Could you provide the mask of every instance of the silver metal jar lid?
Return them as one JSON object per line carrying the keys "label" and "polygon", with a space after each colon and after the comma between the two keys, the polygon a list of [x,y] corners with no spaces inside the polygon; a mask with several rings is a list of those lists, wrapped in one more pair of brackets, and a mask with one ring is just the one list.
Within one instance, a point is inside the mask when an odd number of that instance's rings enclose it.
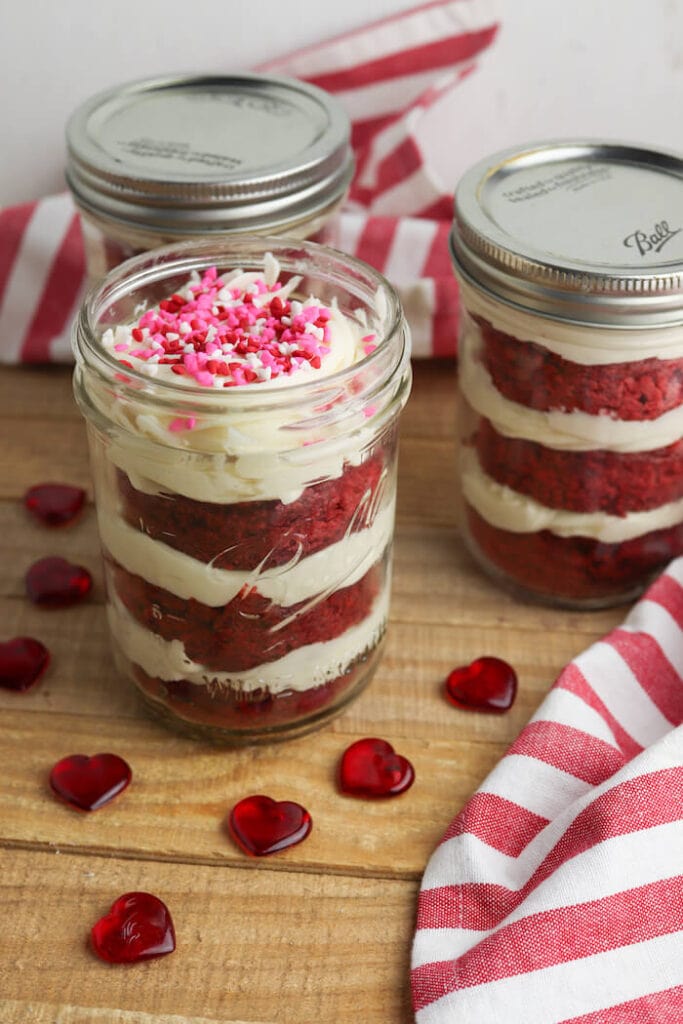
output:
{"label": "silver metal jar lid", "polygon": [[95,214],[131,226],[177,235],[217,232],[269,230],[314,216],[342,197],[354,172],[348,117],[336,100],[324,91],[298,80],[262,75],[239,74],[227,76],[177,76],[136,81],[93,96],[76,110],[67,124],[67,182],[80,205]]}
{"label": "silver metal jar lid", "polygon": [[457,273],[505,302],[552,317],[586,323],[631,327],[683,322],[683,159],[678,155],[646,149],[633,144],[584,140],[568,140],[533,144],[497,153],[468,170],[456,188],[454,221],[451,236],[451,252]]}

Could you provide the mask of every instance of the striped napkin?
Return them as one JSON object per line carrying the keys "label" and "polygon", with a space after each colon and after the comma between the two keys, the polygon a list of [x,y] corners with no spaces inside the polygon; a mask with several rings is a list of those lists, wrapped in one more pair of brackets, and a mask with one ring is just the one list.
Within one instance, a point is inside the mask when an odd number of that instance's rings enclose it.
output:
{"label": "striped napkin", "polygon": [[[398,289],[413,331],[413,353],[418,356],[455,355],[457,324],[457,288],[451,271],[446,243],[451,220],[454,183],[439,185],[421,141],[421,124],[427,111],[441,103],[453,137],[447,101],[457,84],[474,69],[477,56],[491,44],[498,29],[486,0],[435,0],[322,44],[266,64],[257,69],[305,79],[337,95],[350,114],[358,168],[348,205],[342,214],[338,247],[362,258],[385,273]],[[0,211],[0,363],[70,361],[69,328],[84,291],[85,267],[79,220],[69,195],[60,195]]]}
{"label": "striped napkin", "polygon": [[581,655],[564,670],[531,722],[451,825],[427,867],[421,887],[413,952],[412,987],[418,1024],[682,1024],[683,1013],[683,558],[678,558],[651,587],[619,628]]}

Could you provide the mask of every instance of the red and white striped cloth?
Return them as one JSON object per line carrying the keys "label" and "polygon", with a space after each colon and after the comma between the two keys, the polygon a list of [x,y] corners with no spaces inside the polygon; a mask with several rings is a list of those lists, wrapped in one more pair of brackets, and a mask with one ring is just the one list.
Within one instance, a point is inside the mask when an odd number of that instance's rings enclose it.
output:
{"label": "red and white striped cloth", "polygon": [[[445,191],[436,181],[419,141],[420,121],[429,108],[445,99],[461,79],[475,67],[475,58],[492,42],[497,30],[486,0],[436,0],[259,68],[306,79],[338,95],[350,114],[358,168],[349,205],[342,215],[338,247],[357,255],[385,273],[400,291],[413,332],[414,355],[454,355],[456,343],[457,289],[450,266],[446,242],[451,221],[453,181]],[[69,329],[84,290],[85,264],[79,220],[69,195],[59,195],[0,211],[0,363],[62,361],[70,360]],[[449,139],[457,130],[449,124]]]}
{"label": "red and white striped cloth", "polygon": [[451,825],[429,863],[422,882],[413,955],[412,984],[417,1024],[681,1024],[683,1020],[683,621],[683,558],[678,558],[652,586],[618,629],[583,653],[564,670],[531,722]]}

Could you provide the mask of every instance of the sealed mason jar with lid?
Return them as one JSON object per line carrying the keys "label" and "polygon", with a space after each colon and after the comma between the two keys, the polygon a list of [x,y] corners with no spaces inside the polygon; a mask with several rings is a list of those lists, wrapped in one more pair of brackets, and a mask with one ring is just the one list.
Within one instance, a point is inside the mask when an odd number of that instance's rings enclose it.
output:
{"label": "sealed mason jar with lid", "polygon": [[140,256],[118,266],[85,301],[74,329],[76,397],[87,421],[100,537],[105,561],[109,620],[117,664],[158,714],[187,732],[233,743],[285,738],[322,725],[361,691],[378,663],[387,625],[395,495],[397,420],[410,388],[409,333],[394,290],[378,273],[359,261],[310,242],[245,237],[230,243],[184,244]]}
{"label": "sealed mason jar with lid", "polygon": [[530,145],[496,154],[468,171],[456,189],[451,248],[464,312],[458,353],[461,406],[461,475],[466,539],[476,558],[488,572],[524,595],[566,605],[598,607],[634,598],[670,558],[683,552],[683,162],[679,157],[628,144],[571,140]]}
{"label": "sealed mason jar with lid", "polygon": [[157,78],[133,82],[94,96],[76,110],[67,124],[67,181],[82,215],[89,275],[96,279],[127,257],[174,241],[250,233],[287,235],[326,241],[321,233],[346,196],[354,166],[348,118],[340,104],[325,91],[298,80],[264,75],[239,74],[227,76],[188,76]]}

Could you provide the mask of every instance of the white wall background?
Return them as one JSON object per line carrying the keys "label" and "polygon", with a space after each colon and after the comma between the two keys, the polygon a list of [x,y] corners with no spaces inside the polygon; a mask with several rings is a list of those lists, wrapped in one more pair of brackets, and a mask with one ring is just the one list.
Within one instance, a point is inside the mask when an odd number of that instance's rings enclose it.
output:
{"label": "white wall background", "polygon": [[[123,81],[165,72],[239,69],[418,4],[416,0],[346,0],[342,3],[317,0],[105,0],[0,0],[0,207],[62,189],[63,126],[71,110],[91,93]],[[445,109],[433,108],[425,122],[445,188],[451,190],[460,172],[474,160],[504,146],[532,139],[572,135],[631,139],[683,151],[683,0],[490,0],[502,26],[498,41]]]}

